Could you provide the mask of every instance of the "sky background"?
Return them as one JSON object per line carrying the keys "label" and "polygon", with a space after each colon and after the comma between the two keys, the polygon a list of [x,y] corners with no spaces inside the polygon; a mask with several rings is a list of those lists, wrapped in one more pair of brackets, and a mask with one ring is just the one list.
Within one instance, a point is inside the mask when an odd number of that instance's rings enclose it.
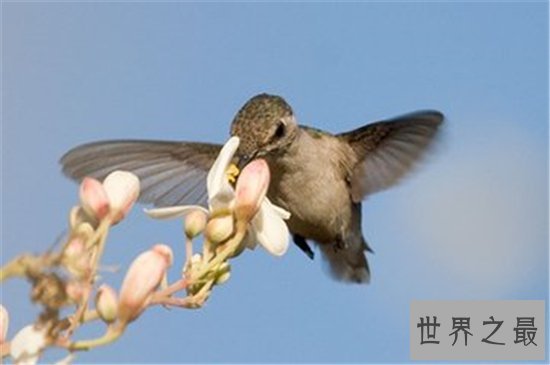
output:
{"label": "sky background", "polygon": [[[78,362],[247,363],[372,363],[409,361],[409,303],[413,300],[454,300],[548,299],[548,4],[544,2],[470,3],[164,3],[29,3],[2,3],[2,264],[22,251],[43,252],[53,244],[66,227],[69,209],[79,200],[77,186],[62,176],[58,160],[68,149],[84,142],[103,139],[139,138],[225,142],[233,115],[249,97],[261,92],[280,94],[292,105],[300,122],[335,132],[349,130],[369,122],[424,108],[440,109],[447,117],[443,138],[428,159],[398,187],[370,197],[363,206],[363,232],[377,254],[369,256],[373,280],[369,286],[345,285],[328,278],[318,254],[314,262],[293,246],[283,258],[274,258],[262,250],[248,251],[233,261],[231,281],[216,289],[206,307],[197,311],[155,308],[146,312],[116,344],[78,356]],[[181,221],[152,221],[137,206],[126,221],[111,232],[105,264],[120,265],[119,273],[104,273],[104,278],[118,289],[125,270],[136,255],[158,241],[170,244],[178,256],[170,277],[176,278],[183,256]],[[12,315],[9,336],[33,320],[38,310],[27,302],[29,284],[19,280],[2,284],[2,301]],[[100,334],[101,327],[95,327],[83,337]],[[61,356],[53,352],[50,361]]]}

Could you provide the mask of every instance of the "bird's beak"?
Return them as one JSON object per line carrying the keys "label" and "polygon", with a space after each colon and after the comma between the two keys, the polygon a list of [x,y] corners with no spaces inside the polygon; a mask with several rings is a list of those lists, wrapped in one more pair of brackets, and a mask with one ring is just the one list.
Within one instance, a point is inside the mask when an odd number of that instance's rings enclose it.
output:
{"label": "bird's beak", "polygon": [[240,171],[251,161],[251,159],[249,155],[243,155],[238,157],[237,166]]}
{"label": "bird's beak", "polygon": [[250,162],[256,158],[259,154],[260,151],[257,150],[250,154],[245,155],[241,155],[238,157],[237,166],[238,167],[240,171]]}

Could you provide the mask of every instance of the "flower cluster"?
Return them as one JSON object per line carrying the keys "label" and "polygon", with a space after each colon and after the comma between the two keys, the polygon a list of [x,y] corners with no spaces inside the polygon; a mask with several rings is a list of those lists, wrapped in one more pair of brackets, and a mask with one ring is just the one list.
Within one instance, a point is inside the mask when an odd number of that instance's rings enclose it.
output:
{"label": "flower cluster", "polygon": [[[265,160],[257,159],[248,164],[240,174],[234,188],[230,182],[233,178],[232,174],[239,171],[231,162],[239,144],[239,137],[232,137],[223,147],[207,177],[208,209],[200,206],[179,206],[146,210],[149,216],[159,219],[166,219],[184,217],[187,240],[187,261],[184,269],[188,277],[202,278],[206,272],[212,273],[216,271],[212,264],[207,265],[212,257],[216,256],[215,264],[221,264],[229,257],[240,253],[245,248],[253,248],[258,244],[275,256],[282,256],[288,248],[289,231],[284,221],[291,215],[283,209],[272,204],[266,196],[270,178],[269,168]],[[191,240],[204,231],[203,253],[193,255]]]}
{"label": "flower cluster", "polygon": [[[230,275],[230,259],[240,254],[246,248],[253,249],[258,244],[274,255],[279,256],[287,252],[289,233],[284,220],[289,218],[289,213],[274,205],[266,198],[270,177],[269,168],[264,160],[254,160],[240,172],[231,162],[239,144],[238,137],[232,137],[224,146],[207,177],[208,209],[200,206],[180,206],[146,210],[147,214],[155,218],[183,218],[186,242],[185,251],[186,258],[182,272],[172,284],[168,280],[168,271],[173,261],[173,252],[169,246],[159,243],[137,256],[130,266],[118,291],[107,284],[100,282],[99,269],[109,230],[125,218],[139,196],[139,179],[130,172],[116,171],[107,176],[103,182],[87,177],[80,184],[80,203],[71,210],[67,238],[58,251],[37,255],[21,255],[0,269],[0,281],[14,277],[25,277],[32,283],[31,300],[41,305],[42,311],[36,321],[20,330],[8,342],[7,335],[9,320],[8,310],[0,305],[0,346],[2,357],[10,356],[16,364],[36,364],[46,347],[60,347],[69,351],[69,355],[61,362],[70,363],[76,351],[89,349],[111,343],[122,335],[130,323],[138,318],[149,306],[158,305],[197,308],[201,307],[209,297],[213,288],[227,281]],[[105,323],[105,333],[97,338],[73,341],[73,334],[82,326],[96,319]],[[192,241],[203,234],[202,250],[197,253]]]}

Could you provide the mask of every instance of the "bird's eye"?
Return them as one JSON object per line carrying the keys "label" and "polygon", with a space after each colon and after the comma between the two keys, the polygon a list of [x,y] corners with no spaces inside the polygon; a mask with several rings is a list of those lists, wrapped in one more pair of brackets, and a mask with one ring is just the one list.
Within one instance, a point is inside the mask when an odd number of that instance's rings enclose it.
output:
{"label": "bird's eye", "polygon": [[285,127],[286,129],[285,123],[281,121],[282,122],[279,122],[276,131],[275,129],[274,137],[275,139],[279,139],[283,137],[285,133]]}

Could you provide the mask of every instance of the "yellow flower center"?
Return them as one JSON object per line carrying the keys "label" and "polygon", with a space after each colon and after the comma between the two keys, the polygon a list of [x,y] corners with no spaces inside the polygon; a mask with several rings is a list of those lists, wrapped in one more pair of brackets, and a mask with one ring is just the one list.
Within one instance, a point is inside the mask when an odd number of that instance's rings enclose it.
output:
{"label": "yellow flower center", "polygon": [[240,171],[237,166],[233,163],[231,164],[230,164],[226,171],[226,177],[228,181],[232,184],[235,184],[237,178],[240,172]]}

